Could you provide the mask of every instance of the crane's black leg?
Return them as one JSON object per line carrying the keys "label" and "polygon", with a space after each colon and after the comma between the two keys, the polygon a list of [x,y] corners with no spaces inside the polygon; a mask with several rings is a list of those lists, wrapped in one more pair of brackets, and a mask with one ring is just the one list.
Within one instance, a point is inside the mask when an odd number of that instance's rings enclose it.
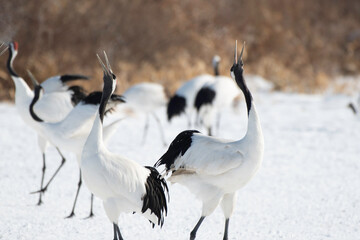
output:
{"label": "crane's black leg", "polygon": [[167,144],[165,140],[165,136],[163,130],[160,119],[158,118],[156,114],[152,113],[154,114],[152,114],[156,121],[158,125],[160,133],[162,140],[164,146],[168,145]]}
{"label": "crane's black leg", "polygon": [[114,240],[118,240],[117,233],[117,226],[114,222],[113,224],[114,236]]}
{"label": "crane's black leg", "polygon": [[93,211],[93,202],[94,196],[95,195],[91,194],[91,200],[90,213],[88,217],[85,219],[92,218],[94,216]]}
{"label": "crane's black leg", "polygon": [[[45,153],[42,154],[43,158],[43,164],[42,173],[41,184],[40,189],[43,189],[43,185],[45,172],[46,168]],[[41,205],[43,203],[42,200],[42,196],[43,192],[40,192],[39,195],[39,200],[37,204],[37,205]]]}
{"label": "crane's black leg", "polygon": [[148,130],[149,126],[149,117],[147,114],[146,119],[146,120],[144,128],[142,143],[144,145],[145,143]]}
{"label": "crane's black leg", "polygon": [[219,112],[217,115],[216,125],[217,131],[216,129],[218,136],[219,134],[220,124],[221,116]]}
{"label": "crane's black leg", "polygon": [[[62,158],[61,164],[60,165],[50,179],[45,186],[46,187],[42,187],[39,191],[31,192],[33,195],[33,193],[37,193],[42,192],[42,193],[46,191],[49,185],[55,177],[61,168],[62,168],[66,161],[65,157],[64,157],[58,148],[56,148],[58,152]],[[43,168],[43,172],[45,171]],[[45,157],[46,156],[42,157],[45,158]]]}
{"label": "crane's black leg", "polygon": [[212,136],[212,128],[210,126],[208,129],[208,135],[211,136]]}
{"label": "crane's black leg", "polygon": [[201,216],[201,217],[196,225],[192,231],[191,230],[190,236],[190,240],[194,240],[196,238],[196,234],[198,229],[202,223],[205,218],[205,216]]}
{"label": "crane's black leg", "polygon": [[228,240],[228,230],[229,222],[229,218],[227,218],[225,222],[225,227],[223,240]]}
{"label": "crane's black leg", "polygon": [[78,184],[78,187],[75,199],[74,201],[72,210],[69,216],[65,217],[67,218],[70,218],[74,216],[74,214],[75,216],[74,211],[76,204],[78,196],[82,183],[81,171],[80,169],[80,174],[79,174],[80,176]]}
{"label": "crane's black leg", "polygon": [[115,224],[115,229],[117,234],[118,240],[123,240],[120,230],[117,224]]}

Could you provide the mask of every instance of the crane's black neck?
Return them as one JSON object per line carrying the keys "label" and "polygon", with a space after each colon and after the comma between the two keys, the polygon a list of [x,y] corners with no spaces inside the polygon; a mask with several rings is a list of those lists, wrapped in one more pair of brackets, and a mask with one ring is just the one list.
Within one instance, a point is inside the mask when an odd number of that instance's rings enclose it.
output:
{"label": "crane's black neck", "polygon": [[43,122],[43,120],[39,117],[37,115],[34,111],[34,109],[33,109],[35,104],[36,104],[40,97],[40,93],[42,89],[43,88],[39,85],[37,85],[36,87],[35,85],[34,92],[34,97],[31,103],[29,108],[30,114],[33,119],[38,122]]}
{"label": "crane's black neck", "polygon": [[219,76],[220,75],[219,72],[219,64],[217,61],[214,65],[214,74],[215,76]]}
{"label": "crane's black neck", "polygon": [[7,67],[9,72],[11,76],[18,77],[19,77],[18,75],[13,68],[12,63],[12,62],[15,57],[14,58],[14,53],[11,46],[9,46],[9,57],[7,63]]}
{"label": "crane's black neck", "polygon": [[105,79],[105,75],[104,78],[104,85],[101,99],[99,109],[99,113],[101,122],[103,123],[103,119],[105,114],[106,106],[112,94],[112,78],[111,80]]}
{"label": "crane's black neck", "polygon": [[242,91],[245,97],[247,108],[248,114],[248,116],[251,109],[252,100],[253,100],[251,93],[247,86],[243,75],[243,71],[242,67],[238,64],[233,68],[236,82],[239,87]]}

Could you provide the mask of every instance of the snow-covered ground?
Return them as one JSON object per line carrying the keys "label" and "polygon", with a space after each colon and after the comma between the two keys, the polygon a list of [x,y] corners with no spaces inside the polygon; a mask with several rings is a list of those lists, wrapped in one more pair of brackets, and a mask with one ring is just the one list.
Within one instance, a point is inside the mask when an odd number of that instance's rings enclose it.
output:
{"label": "snow-covered ground", "polygon": [[[235,211],[230,221],[229,239],[297,239],[301,240],[324,239],[345,240],[360,239],[360,122],[346,106],[350,98],[340,95],[325,96],[259,92],[253,93],[261,119],[265,140],[265,153],[262,167],[252,181],[244,188],[238,191],[238,198]],[[36,206],[38,196],[28,194],[39,188],[42,163],[41,156],[37,146],[35,133],[22,122],[13,105],[2,103],[0,109],[0,239],[113,239],[112,227],[105,214],[100,201],[96,199],[94,204],[95,218],[83,220],[89,214],[90,194],[86,187],[81,190],[75,217],[71,219],[63,219],[70,213],[78,178],[78,168],[74,157],[70,154],[66,154],[68,160],[63,168],[46,193],[43,206]],[[168,215],[162,230],[156,226],[153,230],[147,220],[139,215],[125,214],[120,217],[119,225],[125,239],[188,239],[191,230],[198,220],[201,210],[201,203],[181,185],[171,185],[170,190],[171,198]],[[144,118],[140,118],[122,121],[108,148],[113,151],[133,159],[144,165],[153,165],[166,150],[161,143],[156,123],[152,120],[146,145],[140,146],[144,122]],[[246,123],[245,109],[243,105],[239,115],[228,111],[222,117],[221,128],[218,136],[231,139],[240,139],[244,134]],[[219,207],[211,216],[206,219],[197,234],[197,239],[222,239],[224,224],[224,218]],[[186,125],[186,119],[177,119],[171,124],[165,123],[166,137],[169,143]],[[48,149],[48,155],[46,181],[61,161],[54,149]],[[159,112],[163,122],[165,122],[165,112]]]}

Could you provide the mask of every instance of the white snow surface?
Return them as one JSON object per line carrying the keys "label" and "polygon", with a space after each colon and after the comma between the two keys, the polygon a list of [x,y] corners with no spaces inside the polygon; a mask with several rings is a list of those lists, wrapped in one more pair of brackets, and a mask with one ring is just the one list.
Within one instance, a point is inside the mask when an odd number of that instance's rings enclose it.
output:
{"label": "white snow surface", "polygon": [[[253,93],[262,125],[265,141],[265,153],[262,167],[250,183],[239,191],[235,210],[230,220],[229,239],[277,239],[317,239],[360,239],[360,121],[346,106],[350,98],[343,95],[322,96],[318,95],[304,95],[261,91]],[[91,219],[84,219],[89,213],[90,195],[84,184],[80,193],[75,217],[71,219],[63,219],[70,213],[78,181],[78,168],[74,155],[66,154],[67,162],[50,186],[43,199],[44,205],[36,206],[38,195],[28,194],[39,189],[42,164],[41,154],[37,146],[36,135],[21,119],[12,104],[0,103],[0,239],[73,239],[113,239],[113,228],[106,216],[99,199],[95,199],[94,204],[95,217]],[[190,232],[200,218],[201,204],[186,188],[178,184],[170,184],[170,196],[169,211],[162,229],[158,227],[152,228],[148,221],[140,215],[122,214],[119,220],[119,226],[125,239],[189,239]],[[153,165],[167,149],[162,144],[156,124],[151,124],[146,145],[142,146],[141,141],[145,117],[121,121],[117,132],[109,142],[109,149],[145,165]],[[239,139],[244,135],[246,127],[246,117],[245,104],[241,105],[239,115],[227,110],[222,117],[220,130],[216,135],[223,138]],[[214,213],[205,219],[197,234],[197,239],[222,239],[224,226],[224,217],[219,207]],[[168,143],[187,126],[186,118],[175,118],[171,124],[166,123],[165,108],[158,111],[165,128]],[[60,163],[60,157],[52,147],[48,149],[45,183]]]}

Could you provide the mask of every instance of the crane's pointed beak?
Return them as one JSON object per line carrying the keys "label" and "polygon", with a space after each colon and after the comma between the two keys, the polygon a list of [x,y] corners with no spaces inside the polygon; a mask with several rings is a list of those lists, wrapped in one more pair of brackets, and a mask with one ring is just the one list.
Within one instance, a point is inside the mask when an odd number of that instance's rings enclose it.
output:
{"label": "crane's pointed beak", "polygon": [[[0,50],[1,52],[0,53],[0,57],[8,48],[8,46],[4,43],[6,42],[2,42],[0,46]],[[5,48],[1,51],[1,48],[4,46]]]}
{"label": "crane's pointed beak", "polygon": [[109,74],[109,71],[101,59],[97,53],[96,55],[97,57],[99,62],[101,65],[104,71],[104,73]]}
{"label": "crane's pointed beak", "polygon": [[31,71],[27,69],[27,72],[29,76],[32,81],[33,86],[35,87],[40,85],[34,76],[31,72]]}
{"label": "crane's pointed beak", "polygon": [[242,49],[239,57],[239,61],[242,61],[242,58],[245,46],[245,41],[244,41]]}
{"label": "crane's pointed beak", "polygon": [[104,50],[104,54],[106,63],[108,69],[112,74],[112,69],[107,56],[106,52]]}

